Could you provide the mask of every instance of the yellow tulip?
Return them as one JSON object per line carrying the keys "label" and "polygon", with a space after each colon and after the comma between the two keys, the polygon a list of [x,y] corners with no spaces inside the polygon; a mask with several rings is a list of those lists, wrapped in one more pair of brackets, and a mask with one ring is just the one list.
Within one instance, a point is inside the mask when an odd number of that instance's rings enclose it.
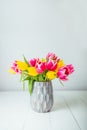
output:
{"label": "yellow tulip", "polygon": [[46,58],[42,58],[41,61],[42,62],[46,62]]}
{"label": "yellow tulip", "polygon": [[38,74],[35,67],[28,67],[27,71],[28,69],[28,74],[32,76],[37,76]]}
{"label": "yellow tulip", "polygon": [[7,71],[12,74],[16,74],[16,72],[11,68]]}
{"label": "yellow tulip", "polygon": [[56,73],[61,67],[65,66],[65,64],[63,60],[59,60],[58,65],[57,63]]}
{"label": "yellow tulip", "polygon": [[49,71],[46,73],[46,77],[50,80],[55,79],[57,77],[55,72],[51,71]]}
{"label": "yellow tulip", "polygon": [[17,61],[17,66],[19,70],[27,70],[28,66],[25,62],[19,61]]}

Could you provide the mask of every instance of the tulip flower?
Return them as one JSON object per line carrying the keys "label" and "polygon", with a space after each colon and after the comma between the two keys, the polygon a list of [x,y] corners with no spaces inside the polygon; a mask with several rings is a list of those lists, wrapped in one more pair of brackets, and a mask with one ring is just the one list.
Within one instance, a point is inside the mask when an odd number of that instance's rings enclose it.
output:
{"label": "tulip flower", "polygon": [[54,53],[50,52],[49,52],[46,57],[47,60],[51,60],[58,61],[60,58],[57,57]]}
{"label": "tulip flower", "polygon": [[64,81],[67,80],[68,80],[68,76],[72,73],[74,72],[74,68],[71,64],[69,65],[68,65],[59,69],[57,75],[60,79]]}
{"label": "tulip flower", "polygon": [[55,72],[53,71],[49,71],[46,73],[46,77],[50,80],[55,79],[57,76]]}
{"label": "tulip flower", "polygon": [[28,67],[27,71],[28,69],[28,74],[32,76],[37,76],[38,74],[35,67]]}
{"label": "tulip flower", "polygon": [[32,58],[34,59],[30,59],[29,62],[30,66],[35,67],[37,60],[36,58]]}
{"label": "tulip flower", "polygon": [[44,62],[39,62],[41,61],[37,62],[35,68],[36,66],[36,69],[39,74],[43,73],[46,69],[46,63]]}
{"label": "tulip flower", "polygon": [[71,74],[74,72],[74,66],[73,68],[72,64],[71,64],[67,65],[67,67],[70,75]]}
{"label": "tulip flower", "polygon": [[65,66],[65,64],[63,60],[59,60],[57,64],[57,65],[56,71],[57,73],[60,68]]}
{"label": "tulip flower", "polygon": [[46,64],[47,71],[48,70],[52,71],[56,70],[57,66],[57,62],[52,61],[54,60],[49,60]]}
{"label": "tulip flower", "polygon": [[11,67],[8,71],[13,74],[19,73],[20,74],[21,74],[21,70],[19,69],[18,68],[17,61],[14,61]]}
{"label": "tulip flower", "polygon": [[20,70],[25,70],[29,67],[28,66],[25,62],[20,61],[16,61],[17,65],[17,68]]}

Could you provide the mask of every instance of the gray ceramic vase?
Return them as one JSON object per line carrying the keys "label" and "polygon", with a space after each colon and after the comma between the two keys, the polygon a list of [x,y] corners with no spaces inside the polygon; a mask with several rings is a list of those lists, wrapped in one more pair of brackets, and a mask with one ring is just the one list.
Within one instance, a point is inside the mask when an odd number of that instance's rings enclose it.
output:
{"label": "gray ceramic vase", "polygon": [[52,82],[50,81],[46,82],[34,82],[33,91],[30,97],[30,100],[31,106],[34,111],[43,113],[48,112],[50,111],[53,105],[53,91]]}

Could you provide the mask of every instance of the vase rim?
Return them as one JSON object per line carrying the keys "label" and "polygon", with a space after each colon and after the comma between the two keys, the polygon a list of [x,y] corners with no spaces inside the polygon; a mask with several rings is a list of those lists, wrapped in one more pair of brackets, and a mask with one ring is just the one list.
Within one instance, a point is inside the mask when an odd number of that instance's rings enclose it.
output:
{"label": "vase rim", "polygon": [[49,81],[33,81],[36,82],[51,82],[51,80],[47,80]]}

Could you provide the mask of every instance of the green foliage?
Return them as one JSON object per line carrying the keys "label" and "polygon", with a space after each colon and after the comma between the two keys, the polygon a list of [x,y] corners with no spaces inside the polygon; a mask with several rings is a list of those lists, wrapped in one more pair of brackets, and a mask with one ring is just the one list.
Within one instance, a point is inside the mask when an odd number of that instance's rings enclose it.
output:
{"label": "green foliage", "polygon": [[23,55],[24,60],[27,65],[30,66],[25,56]]}
{"label": "green foliage", "polygon": [[31,96],[33,90],[33,86],[34,80],[30,79],[28,82],[28,89],[30,93]]}
{"label": "green foliage", "polygon": [[35,81],[41,82],[44,81],[42,82],[46,81],[50,81],[46,78],[45,74],[47,73],[45,72],[36,76],[31,76],[30,74],[30,77],[27,71],[22,71],[22,72],[21,76],[20,81],[23,82],[23,87],[22,87],[24,91],[25,88],[25,84],[24,83],[27,79],[28,83],[28,89],[30,93],[31,96],[33,89],[33,85]]}

